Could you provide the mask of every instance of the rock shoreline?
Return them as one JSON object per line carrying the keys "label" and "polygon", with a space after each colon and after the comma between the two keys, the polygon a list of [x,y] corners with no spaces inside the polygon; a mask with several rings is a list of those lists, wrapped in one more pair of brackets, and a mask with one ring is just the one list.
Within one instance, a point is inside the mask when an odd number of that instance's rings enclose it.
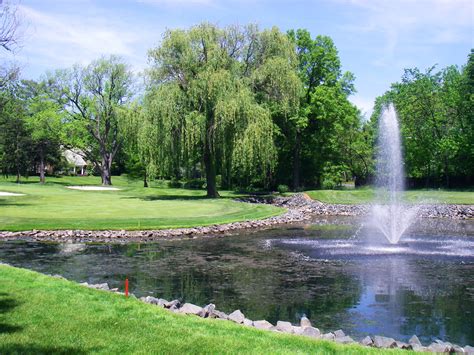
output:
{"label": "rock shoreline", "polygon": [[[341,329],[331,332],[323,333],[316,327],[312,323],[307,317],[303,316],[300,321],[300,324],[296,326],[286,321],[279,321],[274,325],[266,320],[258,320],[254,321],[247,318],[240,310],[236,310],[229,314],[217,310],[215,305],[211,303],[203,307],[198,306],[191,303],[184,303],[179,300],[166,301],[165,299],[149,296],[139,298],[142,302],[154,305],[172,312],[180,314],[197,316],[203,318],[224,320],[229,321],[245,326],[263,330],[289,334],[305,336],[316,339],[332,341],[341,344],[357,344],[362,346],[383,349],[398,349],[409,350],[417,352],[450,353],[474,354],[474,347],[467,345],[463,347],[447,342],[436,340],[428,345],[424,346],[416,335],[413,335],[407,343],[396,340],[392,338],[378,335],[372,336],[367,336],[358,341],[347,335]],[[91,288],[123,294],[116,288],[110,289],[107,283],[97,284],[89,284],[86,282],[80,284]],[[56,275],[53,277],[63,278],[62,276]]]}
{"label": "rock shoreline", "polygon": [[[368,213],[371,205],[350,205],[328,204],[313,200],[303,193],[299,193],[288,197],[274,197],[270,198],[260,197],[253,197],[238,199],[237,201],[248,203],[265,203],[288,209],[281,215],[259,220],[246,221],[200,227],[154,230],[139,230],[135,231],[117,230],[35,230],[15,232],[0,231],[0,240],[27,239],[37,241],[92,242],[109,242],[122,243],[143,241],[141,242],[175,238],[192,238],[200,236],[218,236],[242,230],[269,228],[275,226],[306,221],[315,216],[362,216]],[[419,217],[426,218],[474,219],[474,205],[444,205],[424,205],[420,207]]]}

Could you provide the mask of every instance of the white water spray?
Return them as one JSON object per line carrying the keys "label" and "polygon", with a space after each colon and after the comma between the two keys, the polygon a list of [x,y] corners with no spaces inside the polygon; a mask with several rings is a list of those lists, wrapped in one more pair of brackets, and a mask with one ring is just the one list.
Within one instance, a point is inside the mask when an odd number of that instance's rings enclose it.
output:
{"label": "white water spray", "polygon": [[376,180],[377,190],[377,202],[372,209],[372,222],[384,235],[391,244],[397,244],[405,231],[412,223],[416,216],[418,209],[416,206],[407,206],[402,202],[404,187],[404,173],[400,133],[397,115],[393,104],[389,104],[383,111],[379,120],[377,150],[377,176]]}

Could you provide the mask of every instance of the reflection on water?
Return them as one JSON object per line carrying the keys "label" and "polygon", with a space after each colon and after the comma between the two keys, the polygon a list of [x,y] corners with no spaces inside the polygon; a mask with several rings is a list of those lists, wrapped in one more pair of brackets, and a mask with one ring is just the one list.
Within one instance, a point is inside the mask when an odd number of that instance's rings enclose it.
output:
{"label": "reflection on water", "polygon": [[201,305],[212,302],[221,310],[229,312],[239,308],[251,319],[288,320],[296,323],[302,314],[306,314],[323,331],[342,329],[354,337],[378,334],[406,340],[415,333],[425,342],[436,338],[464,345],[474,343],[474,222],[426,221],[411,228],[401,245],[373,245],[351,237],[357,228],[357,221],[349,218],[317,219],[308,225],[228,237],[122,245],[107,244],[41,243],[21,241],[0,243],[0,260],[46,273],[59,274],[76,281],[107,282],[113,287],[122,287],[125,277],[130,278],[132,291],[138,296],[153,295],[170,299],[177,298]]}

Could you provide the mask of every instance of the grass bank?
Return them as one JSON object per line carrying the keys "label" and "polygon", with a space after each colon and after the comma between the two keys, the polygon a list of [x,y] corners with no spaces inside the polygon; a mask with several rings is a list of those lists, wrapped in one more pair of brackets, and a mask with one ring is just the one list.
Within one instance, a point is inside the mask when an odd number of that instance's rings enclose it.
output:
{"label": "grass bank", "polygon": [[140,180],[129,180],[125,177],[113,177],[114,187],[121,189],[117,191],[83,191],[67,189],[69,185],[100,185],[100,177],[65,177],[61,178],[48,178],[46,185],[40,185],[37,178],[31,178],[18,185],[11,180],[0,179],[0,191],[21,193],[25,196],[0,196],[0,230],[18,231],[35,229],[48,230],[75,229],[88,229],[92,230],[115,229],[135,230],[140,229],[158,229],[201,226],[265,218],[280,214],[285,210],[273,206],[242,203],[231,200],[239,195],[229,191],[221,191],[222,199],[209,199],[204,196],[206,191],[168,188],[157,183],[148,188],[143,188]]}
{"label": "grass bank", "polygon": [[[418,190],[410,190],[405,192],[404,197],[407,202],[416,203],[431,203],[454,204],[474,204],[474,191],[439,190],[437,189],[422,189]],[[342,190],[317,190],[305,191],[311,198],[325,203],[338,204],[356,204],[369,203],[373,201],[375,197],[375,190],[371,188],[362,188],[364,189]]]}
{"label": "grass bank", "polygon": [[352,353],[383,353],[383,351],[354,346],[345,346],[325,341],[319,341],[300,336],[285,335],[248,328],[224,321],[203,319],[193,316],[177,315],[157,307],[115,294],[86,288],[72,282],[53,278],[31,271],[0,265],[0,353],[175,353],[213,353],[217,354],[230,353],[278,354],[293,353]]}

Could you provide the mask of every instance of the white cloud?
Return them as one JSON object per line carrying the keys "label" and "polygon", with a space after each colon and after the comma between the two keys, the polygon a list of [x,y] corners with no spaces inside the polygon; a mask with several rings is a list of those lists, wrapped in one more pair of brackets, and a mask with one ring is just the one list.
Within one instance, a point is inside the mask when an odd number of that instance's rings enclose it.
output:
{"label": "white cloud", "polygon": [[145,62],[144,53],[139,53],[140,58],[134,50],[134,45],[143,39],[138,30],[134,31],[130,26],[126,27],[120,22],[116,22],[105,17],[88,17],[81,14],[74,15],[68,14],[46,13],[21,4],[19,8],[29,28],[25,40],[25,54],[31,58],[37,64],[43,63],[47,67],[52,65],[57,66],[69,66],[75,63],[85,64],[103,55],[116,54],[121,56],[131,62],[138,63]]}
{"label": "white cloud", "polygon": [[402,42],[407,43],[419,43],[435,45],[440,44],[447,44],[463,42],[472,42],[474,18],[474,2],[470,0],[399,0],[395,1],[375,0],[338,0],[339,2],[362,10],[367,14],[356,23],[346,26],[346,30],[361,33],[381,33],[384,41],[373,64],[377,66],[391,66],[399,48]]}

